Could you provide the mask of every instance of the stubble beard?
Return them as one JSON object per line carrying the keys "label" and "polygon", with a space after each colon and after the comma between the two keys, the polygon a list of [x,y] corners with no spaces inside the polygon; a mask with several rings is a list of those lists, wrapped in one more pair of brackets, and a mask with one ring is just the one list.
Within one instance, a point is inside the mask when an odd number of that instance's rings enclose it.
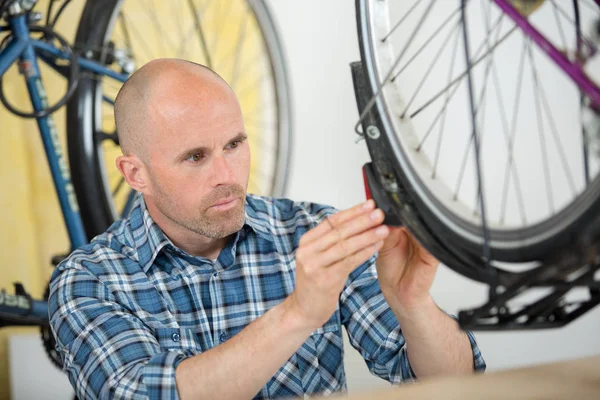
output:
{"label": "stubble beard", "polygon": [[[186,211],[180,212],[181,208],[173,199],[161,190],[159,190],[159,196],[155,198],[156,205],[163,215],[180,225],[191,231],[203,236],[213,239],[219,239],[224,238],[238,231],[243,227],[245,220],[245,189],[240,185],[233,185],[226,187],[218,187],[201,201],[197,208],[198,212],[197,214],[184,215]],[[218,201],[230,197],[234,197],[238,198],[238,203],[234,208],[224,211],[218,211],[210,207]]]}

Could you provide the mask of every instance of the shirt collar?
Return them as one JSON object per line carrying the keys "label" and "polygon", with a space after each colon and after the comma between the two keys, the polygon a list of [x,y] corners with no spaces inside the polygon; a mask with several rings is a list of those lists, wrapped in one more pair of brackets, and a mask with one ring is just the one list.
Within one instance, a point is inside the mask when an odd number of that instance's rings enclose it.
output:
{"label": "shirt collar", "polygon": [[268,212],[262,212],[257,210],[254,206],[253,195],[247,195],[245,205],[245,226],[249,227],[257,234],[263,238],[271,242],[274,242],[274,234],[273,229],[274,225],[273,216],[268,214]]}
{"label": "shirt collar", "polygon": [[[177,247],[164,233],[151,217],[144,200],[142,194],[137,194],[129,219],[134,241],[137,251],[138,261],[144,272],[147,272],[160,252],[166,247],[169,247],[181,255],[188,255],[185,251]],[[248,201],[248,197],[246,197],[245,206],[245,222],[242,230],[249,228],[258,235],[267,240],[273,242],[273,234],[269,225],[270,220],[270,216],[266,214],[257,212]],[[241,236],[238,231],[235,235],[233,244],[235,250],[237,242]]]}

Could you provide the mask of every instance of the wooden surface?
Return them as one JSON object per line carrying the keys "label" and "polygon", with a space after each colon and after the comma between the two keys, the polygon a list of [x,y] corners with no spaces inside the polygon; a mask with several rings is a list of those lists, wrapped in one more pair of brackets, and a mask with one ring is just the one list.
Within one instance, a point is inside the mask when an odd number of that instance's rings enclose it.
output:
{"label": "wooden surface", "polygon": [[343,398],[354,400],[386,400],[409,399],[413,400],[448,399],[464,400],[477,399],[494,400],[515,399],[522,400],[562,399],[575,400],[600,399],[600,356],[595,356],[575,360],[482,374],[428,379],[414,384],[407,384],[387,389],[356,394]]}

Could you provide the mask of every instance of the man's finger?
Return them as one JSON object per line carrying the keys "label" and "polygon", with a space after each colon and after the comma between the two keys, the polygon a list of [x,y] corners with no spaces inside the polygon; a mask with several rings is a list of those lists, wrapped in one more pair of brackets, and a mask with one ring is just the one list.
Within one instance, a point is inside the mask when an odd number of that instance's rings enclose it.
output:
{"label": "man's finger", "polygon": [[351,237],[359,234],[382,223],[385,217],[384,213],[379,208],[368,213],[363,214],[349,220],[327,233],[318,240],[310,244],[310,246],[314,252],[319,252],[324,251],[337,244]]}
{"label": "man's finger", "polygon": [[383,245],[383,241],[379,241],[375,243],[360,250],[337,262],[329,267],[333,269],[338,271],[346,276],[350,274],[352,271],[365,262],[377,252]]}
{"label": "man's finger", "polygon": [[309,244],[320,238],[325,234],[331,231],[341,224],[350,219],[374,209],[375,205],[374,200],[368,200],[368,201],[357,205],[349,209],[341,211],[328,217],[328,221],[324,221],[303,235],[300,241],[300,245],[304,246]]}
{"label": "man's finger", "polygon": [[389,227],[382,225],[378,227],[373,228],[344,240],[340,241],[324,252],[318,255],[320,265],[327,266],[331,266],[341,261],[366,248],[368,248],[374,244],[385,239],[389,233]]}

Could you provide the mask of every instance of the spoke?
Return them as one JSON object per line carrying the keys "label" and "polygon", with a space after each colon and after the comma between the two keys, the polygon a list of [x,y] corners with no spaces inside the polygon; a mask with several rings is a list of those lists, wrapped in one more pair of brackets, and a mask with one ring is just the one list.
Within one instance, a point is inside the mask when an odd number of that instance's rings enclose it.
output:
{"label": "spoke", "polygon": [[[464,50],[467,73],[467,77],[469,100],[472,124],[472,133],[475,155],[475,161],[477,176],[477,190],[479,194],[479,204],[481,212],[482,231],[484,240],[483,253],[483,260],[487,268],[491,259],[489,245],[489,233],[487,223],[487,218],[483,184],[479,150],[479,142],[476,117],[477,113],[474,102],[474,91],[472,79],[472,70],[469,47],[468,34],[467,29],[468,25],[466,17],[466,0],[462,0],[461,5],[461,11],[463,23],[463,32]],[[490,295],[496,291],[490,290]],[[494,269],[488,268],[491,272]]]}
{"label": "spoke", "polygon": [[265,79],[266,79],[264,69],[257,77],[254,81],[251,82],[251,84],[247,84],[241,88],[239,90],[237,94],[238,98],[240,98],[244,96],[246,91],[258,85]]}
{"label": "spoke", "polygon": [[567,41],[563,30],[562,24],[558,15],[557,4],[556,6],[555,0],[550,0],[551,3],[553,7],[553,13],[557,24],[560,37],[561,37],[562,45],[563,50],[566,51],[568,47],[567,45]]}
{"label": "spoke", "polygon": [[600,8],[597,3],[594,3],[593,0],[589,0],[589,2],[588,4],[588,0],[582,0],[581,3],[585,5],[589,8],[594,12],[600,15]]}
{"label": "spoke", "polygon": [[[437,171],[437,165],[438,165],[444,128],[447,111],[447,106],[449,102],[456,90],[452,93],[446,92],[446,96],[444,105],[434,120],[418,147],[416,151],[420,151],[420,149],[441,114],[441,120],[439,126],[438,140],[436,146],[436,151],[434,161],[434,166],[431,178],[435,179]],[[454,70],[458,44],[459,43],[460,29],[456,33],[453,47],[452,48],[452,56],[447,80],[450,82]],[[459,85],[454,88],[458,89]]]}
{"label": "spoke", "polygon": [[[142,0],[138,0],[138,8],[144,10],[147,15],[147,16],[154,28],[160,32],[161,31],[160,27],[156,18],[153,18],[153,14],[149,8],[153,8],[154,4],[150,5],[147,1],[146,3],[142,2]],[[166,49],[164,41],[164,37],[160,37],[160,45],[162,52],[163,55]]]}
{"label": "spoke", "polygon": [[[110,98],[114,98],[122,86],[123,85],[109,77],[104,76],[95,74],[92,79],[102,83],[103,94]],[[107,92],[111,91],[111,89],[115,96],[110,96]]]}
{"label": "spoke", "polygon": [[385,42],[402,23],[406,18],[410,16],[410,15],[413,11],[422,1],[423,0],[418,0],[407,12],[395,25],[390,31],[389,33],[384,36],[380,41]]}
{"label": "spoke", "polygon": [[262,100],[267,96],[262,96],[260,102],[253,98],[252,101],[240,101],[240,104],[244,107],[243,112],[247,114],[250,118],[257,113],[252,112],[260,107],[260,115],[271,114],[275,114],[277,108],[277,104],[274,98],[272,98],[271,101]]}
{"label": "spoke", "polygon": [[[183,6],[182,8],[178,2],[177,7],[173,7],[178,11],[171,13],[174,18],[174,24],[177,28],[178,29],[179,37],[178,43],[183,43],[186,39],[184,28],[182,23],[185,21],[185,17],[182,11],[183,11]],[[179,51],[178,54],[178,58],[183,58],[179,56]]]}
{"label": "spoke", "polygon": [[241,25],[236,46],[236,51],[234,60],[234,65],[233,69],[231,82],[231,86],[234,91],[238,81],[240,69],[239,70],[240,64],[240,58],[242,51],[244,40],[246,36],[246,30],[248,18],[247,14],[246,14]]}
{"label": "spoke", "polygon": [[580,92],[580,121],[582,132],[582,144],[584,177],[584,181],[587,186],[590,182],[590,176],[589,153],[589,138],[583,119],[583,111],[585,102],[585,98],[584,94]]}
{"label": "spoke", "polygon": [[[440,26],[425,42],[406,63],[391,79],[392,83],[412,62],[423,50],[446,26],[452,18],[456,16],[460,10],[460,7],[452,13]],[[458,18],[455,29],[460,25],[460,18]]]}
{"label": "spoke", "polygon": [[[437,171],[437,167],[440,156],[440,151],[442,147],[442,139],[444,128],[446,124],[446,112],[448,109],[448,104],[456,91],[459,87],[459,85],[455,85],[455,90],[451,94],[446,91],[446,97],[444,101],[444,105],[442,108],[443,113],[441,113],[442,117],[440,124],[440,131],[438,134],[438,139],[435,150],[435,158],[433,164],[433,171],[430,178],[435,179]],[[458,38],[460,34],[460,29],[456,32],[456,36],[454,40],[454,46],[452,46],[452,60],[450,63],[450,69],[448,72],[448,82],[452,79],[452,75],[454,72],[454,67],[456,63],[456,56],[458,45]],[[421,146],[426,139],[438,118],[440,114],[438,114],[427,133],[419,145],[417,152],[421,147]]]}
{"label": "spoke", "polygon": [[452,37],[453,32],[458,31],[458,23],[453,29],[452,33],[447,35],[446,39],[442,43],[434,57],[433,62],[429,63],[430,64],[425,74],[419,83],[419,84],[408,103],[405,107],[404,111],[401,113],[401,118],[405,117],[406,113],[410,107],[426,81],[435,65],[437,64],[441,57],[440,58],[441,53],[445,50],[448,43]]}
{"label": "spoke", "polygon": [[273,178],[274,174],[270,174],[256,167],[251,167],[250,171],[251,173],[251,175],[259,175],[263,182],[264,181],[269,181]]}
{"label": "spoke", "polygon": [[[152,51],[150,46],[148,44],[144,39],[142,34],[140,32],[135,26],[134,24],[129,23],[127,24],[133,33],[134,33],[141,43],[148,56],[147,60],[154,59],[156,58],[153,51]],[[125,15],[123,15],[124,20],[125,19]]]}
{"label": "spoke", "polygon": [[[477,139],[476,135],[479,134],[479,142],[477,144],[477,153],[480,153],[482,146],[485,133],[485,113],[487,109],[487,98],[486,96],[488,79],[491,71],[494,65],[494,56],[492,53],[486,62],[486,67],[480,97],[478,103],[475,108],[475,117],[479,120],[477,125],[474,125],[474,129],[478,129],[472,135],[474,141]],[[488,50],[490,46],[489,41],[491,31],[489,18],[491,13],[489,11],[489,2],[487,2],[488,7],[482,7],[485,15],[483,19],[485,23],[486,31],[485,37],[486,37],[485,43]],[[483,189],[479,191],[482,194],[475,193],[473,212],[473,216],[477,216],[477,206],[480,199],[483,204]],[[469,87],[470,94],[474,89],[474,84],[473,87]],[[472,122],[477,124],[477,119]],[[495,41],[499,38],[496,36]],[[499,34],[499,30],[495,33]]]}
{"label": "spoke", "polygon": [[[444,88],[442,89],[410,115],[410,118],[413,118],[430,105],[434,102],[450,88],[459,82],[467,76],[469,70],[467,69],[457,77],[449,84]],[[502,36],[502,38],[495,43],[490,50],[486,52],[470,64],[472,69],[485,59],[501,44],[513,33],[518,29],[515,25],[512,29]],[[483,49],[483,42],[479,50]]]}
{"label": "spoke", "polygon": [[[421,148],[425,141],[432,131],[440,117],[443,115],[443,120],[440,125],[440,129],[438,137],[438,141],[436,153],[436,160],[434,163],[434,170],[432,174],[432,178],[435,178],[437,168],[437,164],[439,156],[439,151],[441,143],[441,137],[445,123],[445,119],[447,106],[458,90],[461,84],[456,84],[449,95],[447,90],[444,104],[441,109],[435,117],[426,132],[426,133],[415,151],[420,151]],[[453,46],[451,65],[448,76],[448,83],[447,88],[451,87],[451,77],[454,72],[455,58],[457,51],[458,39],[460,32],[460,28],[456,32],[456,39]],[[496,39],[500,31],[499,29],[496,32]],[[500,24],[498,23],[494,29],[499,28]],[[490,32],[488,28],[488,36]]]}
{"label": "spoke", "polygon": [[[493,62],[493,54],[491,54],[489,58],[486,59],[486,63],[483,81],[483,85],[481,89],[477,103],[474,107],[473,126],[473,130],[476,130],[477,117],[479,117],[482,124],[484,123],[479,113],[483,114],[483,109],[485,102],[485,96],[487,87],[487,83]],[[474,134],[472,134],[467,144],[467,148],[465,149],[458,180],[455,190],[454,197],[455,201],[458,197],[458,192],[462,184],[468,158],[471,153],[469,151],[469,147],[475,142],[478,147],[476,154],[478,154],[484,132],[483,130],[479,136],[480,140],[478,143]],[[486,24],[486,30],[485,43],[489,50],[489,38],[492,30],[489,28],[489,24]],[[496,40],[500,31],[499,28],[496,32]],[[473,71],[473,66],[468,70]],[[463,26],[463,30],[467,28]],[[476,211],[477,207],[473,209]],[[484,20],[488,21],[485,17]]]}
{"label": "spoke", "polygon": [[188,54],[191,46],[189,43],[194,37],[193,32],[194,34],[195,26],[193,26],[187,30],[187,34],[184,34],[183,38],[184,39],[180,41],[180,44],[177,52],[178,58],[188,58]]}
{"label": "spoke", "polygon": [[[264,139],[261,139],[259,135],[251,137],[253,138],[250,139],[257,144],[257,147],[260,151],[270,155],[272,155],[276,152],[278,148],[276,144],[270,144],[268,145],[264,143]],[[261,160],[261,163],[264,163],[264,160]],[[275,156],[273,156],[274,159],[278,158]]]}
{"label": "spoke", "polygon": [[[588,138],[583,118],[583,112],[585,105],[585,94],[579,89],[580,112],[579,112],[582,137],[583,164],[584,180],[586,187],[590,181],[589,148]],[[576,54],[582,54],[582,47],[580,17],[579,3],[574,0],[574,9],[576,32],[576,46],[577,44]]]}
{"label": "spoke", "polygon": [[[510,142],[508,131],[508,122],[504,105],[501,87],[498,76],[496,64],[492,62],[491,69],[498,107],[499,107],[504,136]],[[513,162],[512,145],[509,145],[508,160],[509,165],[506,172],[512,171],[515,176],[517,195],[520,202],[522,219],[525,223],[525,216],[522,198],[522,194],[520,191],[520,185],[516,171],[516,167],[513,168]],[[486,2],[488,7],[486,9],[482,4],[482,7],[486,13],[484,20],[486,23],[486,29],[489,37],[490,30],[490,16],[491,18],[490,6],[491,2]],[[505,202],[509,186],[505,185],[503,192],[503,199]],[[503,223],[503,211],[501,211],[500,223]],[[524,51],[522,51],[522,58],[521,65],[524,61]],[[517,91],[519,91],[521,84],[520,81],[517,86]],[[523,64],[521,67],[521,79],[523,70]],[[482,139],[485,132],[484,130],[481,135]],[[500,31],[498,28],[496,39]],[[501,209],[505,209],[504,204]],[[486,43],[489,49],[489,43]]]}
{"label": "spoke", "polygon": [[[168,49],[176,49],[176,44],[171,39],[169,32],[162,29],[162,25],[156,11],[155,2],[157,0],[153,0],[152,6],[152,13],[149,12],[153,24],[160,33],[161,41],[161,46],[163,49],[165,55],[169,54]],[[147,9],[150,7],[146,7]]]}
{"label": "spoke", "polygon": [[[569,22],[574,25],[579,32],[577,36],[592,50],[596,51],[597,47],[594,40],[586,36],[580,31],[578,22],[557,3],[553,0],[551,0],[553,5],[555,6],[555,11],[557,11]],[[567,48],[565,45],[565,51]],[[580,45],[580,43],[577,44]],[[575,3],[578,4],[580,3]]]}
{"label": "spoke", "polygon": [[195,27],[205,56],[206,62],[206,66],[213,70],[211,58],[208,49],[205,36],[203,30],[198,11],[195,6],[193,0],[188,0],[188,4],[193,15]]}
{"label": "spoke", "polygon": [[[219,20],[223,21],[228,20],[232,10],[232,4],[235,2],[232,0],[226,2],[228,7],[227,8],[224,16],[221,16],[222,8],[221,6],[223,2],[222,0],[221,0],[216,3],[220,6],[218,8],[218,12],[216,15]],[[213,41],[211,44],[213,50],[214,48],[215,54],[219,47],[219,41],[221,36],[220,31],[213,35]],[[223,25],[225,24],[220,24]]]}
{"label": "spoke", "polygon": [[[180,45],[178,50],[179,58],[188,58],[187,55],[189,51],[192,46],[187,44],[195,37],[194,33],[196,29],[195,20],[192,25],[183,35],[183,39],[180,41]],[[198,11],[198,15],[205,15],[205,14],[213,2],[215,0],[210,0],[205,2],[201,5],[201,9]],[[212,49],[217,49],[216,45],[216,41],[220,35],[217,33],[212,35],[212,41],[211,46],[206,47]],[[219,17],[219,13],[217,11],[214,18],[217,19],[222,20],[224,19]],[[221,8],[220,5],[223,2],[221,1],[217,3],[219,12]],[[212,67],[217,72],[216,64]],[[226,2],[231,5],[232,1],[231,1]],[[203,60],[204,64],[208,61]]]}
{"label": "spoke", "polygon": [[[244,122],[246,123],[250,122],[257,123],[266,123],[265,114],[267,114],[266,109],[263,111],[263,104],[257,101],[255,106],[251,108],[244,109]],[[269,110],[273,109],[273,105],[269,105]],[[260,108],[259,112],[254,112],[254,110]],[[268,114],[269,116],[273,114]]]}
{"label": "spoke", "polygon": [[[265,52],[263,47],[257,47],[256,54],[250,57],[247,56],[247,59],[244,64],[239,67],[240,71],[245,71],[251,67],[261,62],[261,61],[264,56]],[[217,71],[220,67],[222,63],[230,63],[229,58],[232,53],[233,52],[229,52],[228,54],[221,59],[215,61],[215,67]]]}
{"label": "spoke", "polygon": [[419,21],[415,30],[411,34],[399,55],[397,56],[387,74],[379,86],[376,92],[367,103],[364,108],[364,109],[360,115],[359,120],[355,126],[355,130],[356,130],[375,103],[376,99],[381,95],[382,89],[385,85],[389,83],[395,69],[398,65],[414,38],[422,27],[428,15],[431,10],[435,0],[431,0],[428,5],[424,13]]}
{"label": "spoke", "polygon": [[[254,166],[251,166],[250,171],[249,181],[249,185],[256,187],[262,192],[270,192],[273,188],[273,182],[275,175],[274,173],[269,174],[264,172],[260,169]],[[258,177],[258,182],[253,178]]]}
{"label": "spoke", "polygon": [[564,172],[572,192],[576,196],[576,190],[573,177],[570,172],[566,155],[557,130],[552,111],[551,111],[549,102],[544,89],[540,82],[537,69],[535,65],[534,58],[530,47],[528,53],[534,75],[534,82],[538,90],[541,94],[541,104],[544,108],[550,123],[550,130],[556,147],[559,153]]}
{"label": "spoke", "polygon": [[[487,107],[487,97],[482,97],[476,109],[476,116],[478,120],[478,126],[477,130],[479,139],[478,145],[479,149],[478,151],[480,152],[482,147],[483,139],[485,135],[485,130],[483,129],[485,121],[485,114]],[[475,193],[474,198],[475,196],[474,203],[473,212],[473,216],[476,216],[479,210],[477,208],[479,201],[480,193]],[[475,140],[473,139],[470,141],[472,142]]]}
{"label": "spoke", "polygon": [[245,126],[246,125],[252,125],[253,127],[257,127],[259,128],[265,126],[266,124],[267,126],[270,121],[266,120],[261,114],[260,116],[249,114],[244,119]]}
{"label": "spoke", "polygon": [[123,32],[125,44],[128,49],[132,49],[133,48],[130,34],[127,26],[127,22],[125,19],[124,11],[122,9],[119,15],[119,21],[121,29]]}
{"label": "spoke", "polygon": [[[265,122],[264,118],[272,117],[276,115],[277,107],[276,103],[272,101],[271,102],[261,101],[254,101],[248,106],[244,106],[243,111],[245,121],[256,121]],[[242,101],[241,104],[246,105]]]}
{"label": "spoke", "polygon": [[[267,125],[276,121],[276,114],[270,110],[274,110],[275,106],[272,102],[267,105],[257,102],[257,106],[250,109],[244,111],[244,124],[252,123],[256,127]],[[256,108],[260,108],[259,112],[248,111],[258,109]]]}
{"label": "spoke", "polygon": [[250,122],[252,123],[245,123],[245,127],[246,127],[248,131],[254,131],[259,132],[261,133],[260,137],[263,134],[262,129],[265,124],[261,122],[256,123]]}
{"label": "spoke", "polygon": [[[455,186],[455,190],[453,198],[456,200],[458,199],[458,192],[462,185],[464,174],[466,170],[467,161],[470,155],[469,149],[473,143],[475,139],[474,134],[470,135],[470,136],[465,149],[463,158],[461,164],[458,180]],[[492,57],[486,61],[486,67],[484,79],[484,84],[479,96],[477,103],[474,109],[474,118],[478,118],[478,114],[482,107],[485,103],[485,95],[487,84],[486,84],[491,68],[492,61],[491,63]],[[478,136],[481,140],[483,137],[483,132]],[[476,119],[475,119],[473,123],[476,123]],[[480,147],[480,141],[479,144]]]}
{"label": "spoke", "polygon": [[251,168],[251,172],[249,176],[249,180],[248,185],[250,187],[256,187],[258,192],[262,192],[262,186],[258,184],[256,184],[256,181],[252,173],[252,166]]}
{"label": "spoke", "polygon": [[[503,195],[501,205],[500,223],[504,223],[506,211],[508,191],[511,175],[515,180],[515,188],[517,191],[517,199],[523,225],[527,224],[526,216],[519,177],[514,164],[513,152],[514,140],[520,107],[520,97],[522,90],[522,84],[524,72],[525,58],[527,48],[531,43],[525,39],[518,68],[519,72],[515,92],[515,99],[512,117],[513,123],[509,134],[505,134],[508,129],[508,124],[504,109],[503,102],[501,109],[502,120],[507,144],[508,156],[504,179],[503,190]],[[494,73],[496,89],[499,91],[501,86],[498,77]]]}
{"label": "spoke", "polygon": [[[552,187],[549,172],[549,166],[547,152],[547,148],[545,140],[545,136],[542,117],[541,116],[541,108],[539,95],[534,95],[534,101],[536,113],[536,116],[542,151],[543,165],[547,196],[551,212],[554,213],[555,209],[552,194]],[[528,54],[532,71],[534,93],[539,92],[539,84],[537,80],[537,75],[533,66],[530,47],[528,47]]]}
{"label": "spoke", "polygon": [[419,21],[417,27],[411,34],[407,41],[402,50],[394,62],[392,67],[383,81],[382,86],[391,80],[393,76],[393,71],[397,66],[402,59],[404,55],[414,40],[415,37],[418,33],[424,24],[434,4],[435,0],[431,0],[422,16]]}

